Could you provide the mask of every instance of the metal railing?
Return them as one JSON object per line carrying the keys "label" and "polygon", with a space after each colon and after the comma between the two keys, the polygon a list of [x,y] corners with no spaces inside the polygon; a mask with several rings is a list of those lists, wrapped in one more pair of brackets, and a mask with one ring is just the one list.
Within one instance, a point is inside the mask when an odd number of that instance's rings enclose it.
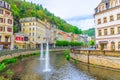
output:
{"label": "metal railing", "polygon": [[[11,50],[5,49],[7,50],[0,50],[0,56],[6,55],[10,54],[8,55],[13,54],[20,53],[29,51],[33,51],[40,50],[40,48],[37,48],[33,49],[21,49]],[[58,49],[70,49],[67,47],[54,47],[56,48],[50,47],[49,49],[57,50]],[[44,49],[45,49],[45,48],[44,47]]]}

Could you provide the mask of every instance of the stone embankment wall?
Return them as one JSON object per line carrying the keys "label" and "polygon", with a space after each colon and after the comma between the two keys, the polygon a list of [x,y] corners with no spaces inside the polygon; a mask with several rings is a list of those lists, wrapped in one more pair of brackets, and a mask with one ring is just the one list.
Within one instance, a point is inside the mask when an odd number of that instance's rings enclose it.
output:
{"label": "stone embankment wall", "polygon": [[19,53],[9,54],[1,56],[0,57],[0,62],[4,61],[3,60],[12,58],[21,56],[22,55],[27,55],[32,54],[40,51],[37,50],[35,51],[28,51]]}
{"label": "stone embankment wall", "polygon": [[71,50],[70,56],[74,59],[76,59],[76,60],[90,64],[102,66],[111,68],[120,69],[120,52],[118,51],[104,51],[90,50],[91,51],[87,50]]}
{"label": "stone embankment wall", "polygon": [[[12,52],[8,51],[4,54],[4,52],[1,56],[0,54],[0,62],[4,61],[3,60],[12,58],[21,56],[22,55],[27,55],[32,54],[38,52],[40,52],[40,50],[30,50],[32,51],[28,50],[26,51],[21,51],[23,52],[19,51],[18,51],[14,53],[15,52],[11,53],[13,52],[11,51]],[[64,49],[50,49],[50,51],[60,52],[66,50],[66,48]],[[8,53],[7,54],[7,52],[8,52]]]}

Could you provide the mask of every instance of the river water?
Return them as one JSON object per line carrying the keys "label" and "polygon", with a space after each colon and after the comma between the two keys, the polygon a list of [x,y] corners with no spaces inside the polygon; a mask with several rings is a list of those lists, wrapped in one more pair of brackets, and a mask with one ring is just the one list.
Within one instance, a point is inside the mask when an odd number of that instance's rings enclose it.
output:
{"label": "river water", "polygon": [[60,53],[61,52],[57,52],[55,53],[50,53],[50,58],[51,72],[45,73],[47,72],[43,72],[45,63],[43,62],[45,61],[41,61],[40,62],[39,57],[32,57],[24,59],[20,61],[14,65],[10,66],[10,69],[14,71],[15,75],[14,74],[14,79],[12,80],[120,80],[120,72],[109,70],[104,69],[100,68],[97,68],[93,66],[89,66],[85,64],[79,62],[75,64],[74,62],[70,62],[65,59],[64,54]]}

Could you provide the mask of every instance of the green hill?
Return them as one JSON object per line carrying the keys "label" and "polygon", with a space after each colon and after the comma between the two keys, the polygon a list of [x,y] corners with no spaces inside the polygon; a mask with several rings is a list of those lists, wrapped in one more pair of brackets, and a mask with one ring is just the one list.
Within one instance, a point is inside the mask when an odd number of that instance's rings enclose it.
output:
{"label": "green hill", "polygon": [[91,28],[87,30],[85,30],[84,29],[83,34],[87,34],[89,36],[95,36],[95,28]]}
{"label": "green hill", "polygon": [[66,32],[72,32],[77,34],[81,34],[83,32],[75,26],[72,25],[67,23],[67,22],[59,17],[54,15],[54,14],[50,12],[45,8],[42,7],[44,6],[30,2],[26,2],[25,0],[3,0],[5,1],[9,3],[10,3],[11,7],[14,17],[14,25],[15,25],[19,26],[16,24],[19,24],[19,20],[20,18],[29,17],[36,17],[44,21],[46,19],[51,22],[58,26],[58,28]]}

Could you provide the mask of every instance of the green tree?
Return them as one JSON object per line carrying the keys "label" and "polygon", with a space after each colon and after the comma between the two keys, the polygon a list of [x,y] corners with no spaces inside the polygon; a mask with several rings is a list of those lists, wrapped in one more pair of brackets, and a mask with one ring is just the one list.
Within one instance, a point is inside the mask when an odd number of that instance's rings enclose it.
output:
{"label": "green tree", "polygon": [[92,46],[96,45],[95,44],[95,41],[93,40],[92,40],[88,43]]}
{"label": "green tree", "polygon": [[14,25],[13,30],[14,33],[18,31],[18,27],[16,25],[15,27]]}
{"label": "green tree", "polygon": [[25,0],[3,0],[5,1],[9,3],[10,3],[11,7],[14,17],[14,25],[18,25],[16,24],[20,23],[19,20],[20,18],[31,17],[36,17],[44,21],[46,18],[46,20],[51,22],[55,24],[57,27],[58,25],[58,29],[63,30],[65,32],[71,32],[77,34],[81,34],[82,32],[82,30],[77,27],[72,25],[68,23],[64,20],[59,17],[54,15],[54,14],[50,12],[45,8],[42,7],[44,6],[30,2],[28,2]]}

